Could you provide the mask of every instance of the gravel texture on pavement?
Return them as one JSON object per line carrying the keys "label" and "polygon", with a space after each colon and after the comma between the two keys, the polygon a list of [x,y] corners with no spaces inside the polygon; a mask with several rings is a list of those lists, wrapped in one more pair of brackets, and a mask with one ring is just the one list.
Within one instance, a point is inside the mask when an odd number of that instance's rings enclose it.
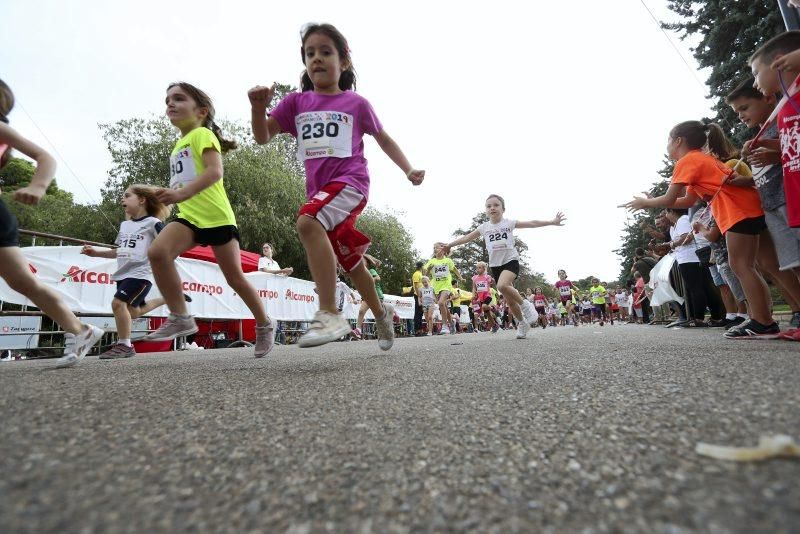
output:
{"label": "gravel texture on pavement", "polygon": [[380,352],[375,341],[334,343],[319,348],[277,347],[266,359],[254,359],[250,348],[140,355],[131,359],[103,361],[91,356],[74,369],[52,370],[53,360],[0,363],[3,404],[0,468],[0,532],[426,532],[437,531],[520,532],[799,532],[800,520],[800,460],[773,460],[761,463],[729,463],[696,455],[696,442],[743,446],[756,444],[761,434],[788,434],[800,440],[800,342],[724,340],[720,330],[678,330],[632,325],[532,329],[527,340],[516,340],[512,331],[397,340],[391,352]]}

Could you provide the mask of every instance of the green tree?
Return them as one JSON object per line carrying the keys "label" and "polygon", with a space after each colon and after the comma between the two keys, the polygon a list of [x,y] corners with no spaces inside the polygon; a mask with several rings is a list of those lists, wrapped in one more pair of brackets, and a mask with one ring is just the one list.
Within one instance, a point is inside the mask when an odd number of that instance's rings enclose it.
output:
{"label": "green tree", "polygon": [[357,224],[357,228],[372,240],[368,253],[382,261],[379,271],[383,290],[389,293],[400,295],[403,287],[411,285],[411,275],[415,269],[417,253],[413,246],[413,238],[401,221],[402,213],[382,212],[373,208],[367,208],[359,218]]}
{"label": "green tree", "polygon": [[662,24],[664,28],[675,31],[684,39],[689,36],[699,36],[699,44],[691,50],[700,67],[711,69],[707,81],[710,97],[715,99],[714,108],[716,114],[715,121],[719,123],[740,141],[746,139],[747,129],[739,123],[738,119],[724,100],[726,95],[739,83],[751,74],[746,60],[764,42],[785,30],[776,0],[752,0],[748,1],[728,0],[669,0],[668,8],[680,17],[680,21]]}

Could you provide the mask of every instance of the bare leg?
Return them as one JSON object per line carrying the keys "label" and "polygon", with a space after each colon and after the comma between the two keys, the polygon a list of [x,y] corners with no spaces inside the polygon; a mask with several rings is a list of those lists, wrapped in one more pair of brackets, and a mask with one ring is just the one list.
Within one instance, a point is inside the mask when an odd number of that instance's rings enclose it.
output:
{"label": "bare leg", "polygon": [[727,232],[726,239],[729,251],[729,262],[741,284],[751,310],[751,317],[760,324],[768,325],[773,322],[770,312],[770,304],[771,300],[767,284],[756,268],[756,258],[759,245],[759,236],[755,236],[731,232]]}
{"label": "bare leg", "polygon": [[82,324],[55,291],[38,281],[29,269],[26,261],[18,247],[0,247],[0,276],[6,281],[9,286],[29,299],[44,313],[51,318],[67,332],[77,335],[81,332]]}
{"label": "bare leg", "polygon": [[524,320],[521,308],[523,298],[516,288],[512,285],[517,276],[513,272],[504,270],[500,275],[497,285],[498,289],[503,295],[507,302],[511,313],[519,321]]}
{"label": "bare leg", "polygon": [[[241,263],[239,242],[233,239],[226,244],[212,247],[218,264],[228,284],[243,300],[253,315],[257,325],[261,326],[269,324],[269,320],[263,303],[254,287],[247,281],[242,270]],[[183,294],[180,299],[183,300]]]}
{"label": "bare leg", "polygon": [[112,311],[114,315],[117,329],[117,334],[119,339],[130,339],[131,333],[132,318],[130,313],[128,304],[120,299],[114,298],[112,301]]}
{"label": "bare leg", "polygon": [[194,246],[194,235],[191,229],[181,223],[173,222],[167,225],[155,239],[148,250],[148,256],[157,286],[171,312],[178,315],[187,315],[187,307],[183,296],[181,280],[174,262],[180,254]]}
{"label": "bare leg", "polygon": [[[320,221],[302,214],[297,220],[296,226],[300,240],[306,252],[308,265],[311,272],[312,278],[316,285],[320,303],[320,310],[338,315],[338,309],[335,302],[336,272],[336,257],[326,232]],[[354,284],[361,294],[363,299],[367,298],[353,278]]]}
{"label": "bare leg", "polygon": [[[375,282],[372,276],[363,262],[359,262],[357,266],[351,270],[348,274],[362,298],[362,304],[366,303],[369,308],[373,313],[376,321],[384,316],[384,310],[383,305],[378,296],[375,286]],[[335,280],[335,270],[334,272],[334,282]]]}
{"label": "bare leg", "polygon": [[128,306],[128,310],[130,315],[132,319],[136,319],[165,304],[165,300],[160,297],[154,299],[148,300],[143,306],[135,307]]}
{"label": "bare leg", "polygon": [[759,236],[758,252],[756,261],[759,268],[765,272],[775,283],[778,287],[782,296],[793,312],[800,311],[800,282],[794,272],[790,270],[782,271],[779,268],[779,263],[772,238],[768,231],[764,231]]}
{"label": "bare leg", "polygon": [[357,324],[357,328],[362,331],[365,316],[367,311],[369,308],[368,304],[362,300],[359,309]]}

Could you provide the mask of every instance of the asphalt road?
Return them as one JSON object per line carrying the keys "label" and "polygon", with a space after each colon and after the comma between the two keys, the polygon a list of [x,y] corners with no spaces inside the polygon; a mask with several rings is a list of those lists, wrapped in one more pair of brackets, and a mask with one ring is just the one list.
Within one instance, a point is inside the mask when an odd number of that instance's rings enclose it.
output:
{"label": "asphalt road", "polygon": [[740,446],[755,444],[761,434],[789,434],[800,440],[800,342],[724,340],[718,330],[673,331],[659,327],[621,326],[534,329],[528,340],[515,340],[512,332],[398,340],[391,352],[380,352],[375,341],[336,343],[314,349],[279,347],[266,359],[255,361],[249,351],[236,349],[144,355],[120,362],[88,358],[77,369],[51,370],[52,360],[0,363],[0,389],[3,393],[0,468],[0,532],[421,532],[440,531],[518,532],[799,532],[800,520],[800,461],[782,460],[744,464],[703,458],[693,452],[697,441]]}

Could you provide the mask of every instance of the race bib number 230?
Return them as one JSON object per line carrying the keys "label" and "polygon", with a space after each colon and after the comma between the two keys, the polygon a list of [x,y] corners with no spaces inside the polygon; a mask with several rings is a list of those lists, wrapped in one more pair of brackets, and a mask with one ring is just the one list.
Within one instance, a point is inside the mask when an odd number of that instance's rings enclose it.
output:
{"label": "race bib number 230", "polygon": [[315,111],[302,113],[296,116],[295,121],[297,130],[298,158],[302,161],[324,157],[347,158],[352,156],[353,116],[349,114],[330,111]]}

